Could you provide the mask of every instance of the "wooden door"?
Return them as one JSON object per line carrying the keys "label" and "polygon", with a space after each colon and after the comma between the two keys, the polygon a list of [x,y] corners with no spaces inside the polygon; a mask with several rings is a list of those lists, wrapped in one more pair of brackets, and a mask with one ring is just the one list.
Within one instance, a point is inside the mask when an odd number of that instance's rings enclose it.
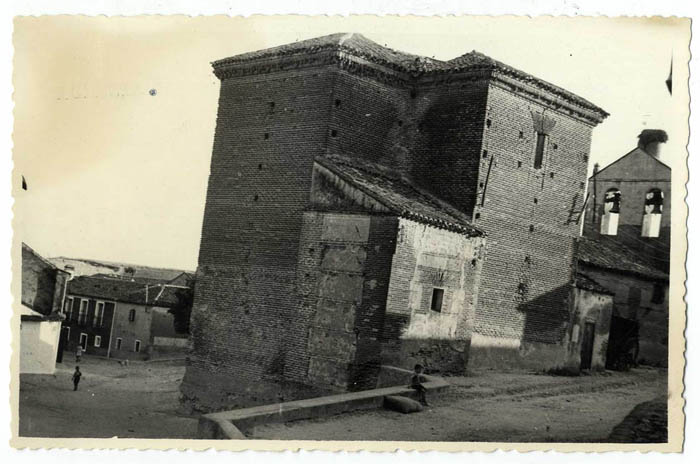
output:
{"label": "wooden door", "polygon": [[584,328],[581,347],[581,364],[580,369],[585,370],[590,369],[592,364],[593,347],[595,331],[595,323],[586,322]]}

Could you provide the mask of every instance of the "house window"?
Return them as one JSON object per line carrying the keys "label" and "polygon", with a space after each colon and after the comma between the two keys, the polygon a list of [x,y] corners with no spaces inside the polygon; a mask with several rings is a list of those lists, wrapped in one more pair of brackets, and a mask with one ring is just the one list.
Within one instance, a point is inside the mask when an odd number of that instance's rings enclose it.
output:
{"label": "house window", "polygon": [[645,194],[644,213],[642,224],[642,237],[657,238],[660,232],[662,214],[664,198],[663,192],[658,189],[652,189]]}
{"label": "house window", "polygon": [[86,350],[88,341],[88,334],[84,333],[82,333],[80,334],[79,343],[83,350]]}
{"label": "house window", "polygon": [[600,233],[603,235],[617,235],[621,198],[621,192],[615,188],[611,188],[605,193],[604,202],[604,209],[601,221],[601,226]]}
{"label": "house window", "polygon": [[66,315],[66,320],[70,320],[72,315],[73,299],[73,297],[67,297],[65,304],[64,311]]}
{"label": "house window", "polygon": [[93,321],[93,326],[96,327],[102,327],[103,323],[104,313],[104,309],[105,303],[103,302],[97,302]]}
{"label": "house window", "polygon": [[131,309],[129,312],[129,314],[128,318],[129,322],[134,322],[135,320],[136,311],[135,309]]}
{"label": "house window", "polygon": [[136,340],[134,346],[134,352],[140,352],[141,342],[140,340]]}
{"label": "house window", "polygon": [[117,338],[116,340],[116,344],[115,346],[116,350],[121,350],[122,342],[122,338]]}
{"label": "house window", "polygon": [[70,327],[64,327],[65,331],[65,338],[66,342],[70,341]]}
{"label": "house window", "polygon": [[535,152],[534,165],[534,169],[541,169],[542,167],[545,150],[547,135],[540,132],[536,132],[537,136]]}
{"label": "house window", "polygon": [[663,303],[665,298],[665,286],[661,283],[655,283],[653,289],[652,297],[651,298],[651,302],[657,304]]}
{"label": "house window", "polygon": [[78,324],[81,325],[85,325],[87,321],[88,309],[88,300],[84,299],[80,301],[80,304],[78,318]]}
{"label": "house window", "polygon": [[70,313],[70,317],[68,317],[68,320],[77,320],[81,299],[79,298],[73,298],[73,301],[71,302]]}
{"label": "house window", "polygon": [[435,288],[433,290],[431,304],[431,310],[437,312],[441,312],[443,302],[444,290],[445,289]]}
{"label": "house window", "polygon": [[96,334],[94,341],[94,346],[96,347],[100,347],[101,345],[101,336],[97,335]]}

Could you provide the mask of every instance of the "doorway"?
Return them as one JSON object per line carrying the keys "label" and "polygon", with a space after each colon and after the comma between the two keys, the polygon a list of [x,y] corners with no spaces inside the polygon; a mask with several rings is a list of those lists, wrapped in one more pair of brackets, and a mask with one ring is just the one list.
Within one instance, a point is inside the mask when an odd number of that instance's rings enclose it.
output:
{"label": "doorway", "polygon": [[581,370],[587,370],[591,369],[595,331],[595,324],[590,322],[585,322],[581,346]]}
{"label": "doorway", "polygon": [[84,351],[87,349],[88,335],[85,333],[81,333],[80,336],[80,342],[79,340],[80,345]]}

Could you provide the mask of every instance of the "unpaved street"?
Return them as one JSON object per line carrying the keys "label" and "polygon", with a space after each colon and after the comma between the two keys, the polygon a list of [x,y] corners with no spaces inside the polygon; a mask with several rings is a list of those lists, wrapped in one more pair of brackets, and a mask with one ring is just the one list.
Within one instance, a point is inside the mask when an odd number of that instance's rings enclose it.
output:
{"label": "unpaved street", "polygon": [[184,361],[172,362],[145,362],[133,361],[127,366],[120,366],[117,361],[85,356],[79,365],[83,374],[78,391],[74,393],[71,378],[75,364],[71,356],[65,356],[63,364],[58,364],[55,376],[39,375],[22,375],[20,387],[20,436],[107,438],[117,436],[121,438],[196,438],[197,419],[178,415],[179,397],[178,387],[184,373]]}
{"label": "unpaved street", "polygon": [[[577,377],[560,377],[522,373],[475,372],[470,377],[446,377],[452,386],[444,392],[429,396],[431,407],[424,412],[408,415],[382,410],[352,413],[321,419],[263,426],[257,428],[250,438],[281,439],[348,440],[557,442],[605,441],[612,431],[638,403],[665,397],[666,370],[638,369],[631,372]],[[130,438],[196,438],[197,417],[179,415],[179,384],[184,373],[184,362],[131,362],[129,366],[120,366],[116,361],[85,356],[80,366],[84,374],[78,392],[72,391],[71,375],[75,364],[69,355],[59,366],[55,376],[22,375],[20,390],[20,435],[26,436],[106,438],[115,436]]]}
{"label": "unpaved street", "polygon": [[458,441],[535,442],[593,442],[606,441],[611,432],[637,404],[657,398],[665,398],[666,371],[639,369],[631,372],[579,377],[560,377],[515,373],[477,373],[472,377],[460,377],[446,378],[454,385],[448,390],[429,399],[432,406],[423,412],[407,415],[385,410],[344,414],[330,418],[269,425],[256,428],[252,438],[277,439],[331,440]]}

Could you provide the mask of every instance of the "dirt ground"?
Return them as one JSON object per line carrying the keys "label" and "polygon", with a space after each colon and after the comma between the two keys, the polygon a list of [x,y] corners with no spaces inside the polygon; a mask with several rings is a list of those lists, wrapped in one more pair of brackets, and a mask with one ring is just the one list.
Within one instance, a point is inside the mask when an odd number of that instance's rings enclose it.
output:
{"label": "dirt ground", "polygon": [[197,418],[178,415],[179,399],[179,385],[184,373],[184,360],[170,362],[164,361],[153,362],[133,361],[127,366],[121,366],[114,360],[84,356],[80,364],[83,374],[78,391],[74,391],[71,377],[76,363],[67,352],[62,364],[58,364],[55,375],[22,375],[20,380],[19,431],[21,436],[54,437],[107,438],[116,436],[124,438],[196,438]]}
{"label": "dirt ground", "polygon": [[[253,431],[251,438],[277,439],[348,440],[558,442],[586,442],[607,441],[613,429],[639,404],[666,397],[666,370],[638,369],[630,372],[578,377],[560,377],[520,373],[477,372],[467,377],[446,377],[452,385],[447,391],[427,397],[432,406],[423,412],[408,415],[382,410],[344,414],[328,418],[262,426]],[[179,385],[184,373],[184,362],[131,362],[129,366],[121,366],[114,360],[85,356],[80,365],[84,374],[77,393],[73,391],[71,377],[75,364],[71,356],[66,356],[54,375],[22,375],[20,385],[20,436],[102,438],[114,437],[133,438],[196,438],[197,418],[179,414]]]}
{"label": "dirt ground", "polygon": [[387,410],[350,413],[327,418],[261,426],[253,431],[251,438],[266,439],[345,440],[450,441],[543,442],[607,442],[612,431],[639,403],[666,396],[666,370],[637,369],[626,373],[612,373],[582,377],[558,377],[518,373],[477,373],[472,377],[459,377],[447,378],[452,384],[451,388],[429,398],[430,407],[422,412],[407,415]]}

